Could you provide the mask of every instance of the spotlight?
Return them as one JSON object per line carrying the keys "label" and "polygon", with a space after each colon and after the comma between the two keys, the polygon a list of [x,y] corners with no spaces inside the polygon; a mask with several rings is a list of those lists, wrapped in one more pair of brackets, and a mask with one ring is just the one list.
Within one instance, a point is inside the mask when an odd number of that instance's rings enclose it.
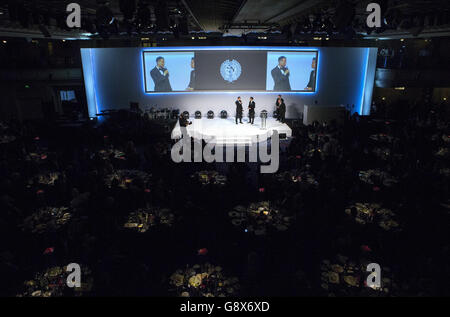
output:
{"label": "spotlight", "polygon": [[97,9],[96,16],[96,24],[98,32],[103,39],[108,39],[109,37],[109,27],[113,24],[115,20],[112,11],[105,5],[104,5]]}
{"label": "spotlight", "polygon": [[97,9],[96,13],[97,23],[101,25],[105,25],[113,23],[114,19],[114,17],[112,11],[105,5],[104,5]]}

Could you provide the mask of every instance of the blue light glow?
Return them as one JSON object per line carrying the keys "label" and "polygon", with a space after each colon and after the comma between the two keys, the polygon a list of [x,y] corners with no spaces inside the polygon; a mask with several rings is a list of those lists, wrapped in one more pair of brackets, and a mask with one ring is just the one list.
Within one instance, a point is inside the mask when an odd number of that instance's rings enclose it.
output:
{"label": "blue light glow", "polygon": [[369,57],[370,49],[368,48],[366,48],[366,57],[365,66],[363,69],[363,78],[361,94],[361,101],[358,114],[361,115],[363,114],[364,97],[365,93],[366,83],[367,77],[367,73],[369,61]]}
{"label": "blue light glow", "polygon": [[95,73],[96,70],[94,64],[93,49],[81,49],[82,62],[83,66],[83,74],[84,78],[86,95],[88,106],[89,117],[93,117],[97,116],[98,112],[98,108],[97,93]]}
{"label": "blue light glow", "polygon": [[94,98],[96,110],[96,116],[99,112],[97,95],[97,90],[96,86],[97,82],[95,74],[95,64],[93,56],[94,53],[91,48],[89,51],[90,55],[92,71],[93,80]]}

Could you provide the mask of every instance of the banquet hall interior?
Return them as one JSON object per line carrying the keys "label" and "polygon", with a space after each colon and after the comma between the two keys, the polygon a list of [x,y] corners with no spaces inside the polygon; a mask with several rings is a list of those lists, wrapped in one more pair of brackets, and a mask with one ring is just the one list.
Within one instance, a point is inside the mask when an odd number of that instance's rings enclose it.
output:
{"label": "banquet hall interior", "polygon": [[[274,0],[143,0],[75,1],[78,6],[67,11],[70,1],[19,0],[0,3],[0,297],[265,297],[421,297],[450,295],[450,106],[450,1]],[[373,11],[367,9],[370,3],[380,4]],[[79,278],[68,275],[79,270]],[[253,148],[256,159],[250,159]]]}

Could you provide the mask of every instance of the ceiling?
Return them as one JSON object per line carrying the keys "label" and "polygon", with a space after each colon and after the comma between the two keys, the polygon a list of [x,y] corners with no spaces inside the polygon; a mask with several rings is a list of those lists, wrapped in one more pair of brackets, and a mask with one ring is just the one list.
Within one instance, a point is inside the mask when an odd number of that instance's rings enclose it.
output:
{"label": "ceiling", "polygon": [[[65,27],[65,6],[72,1],[43,0],[11,0],[0,3],[0,37],[39,37],[66,38],[137,37],[165,32],[176,37],[190,37],[191,32],[214,32],[219,35],[240,35],[252,32],[269,32],[278,31],[291,37],[314,36],[322,34],[330,37],[344,32],[353,37],[384,38],[428,36],[450,36],[450,0],[410,0],[406,1],[390,0],[379,0],[382,10],[385,23],[382,28],[375,31],[367,29],[365,23],[367,15],[366,8],[371,1],[349,0],[171,0],[167,1],[151,0],[78,0],[82,11],[82,29],[70,30]],[[99,16],[99,8],[108,8],[115,19],[106,25],[99,22],[105,16]],[[132,19],[125,19],[123,6],[135,3],[131,10],[134,14]]]}

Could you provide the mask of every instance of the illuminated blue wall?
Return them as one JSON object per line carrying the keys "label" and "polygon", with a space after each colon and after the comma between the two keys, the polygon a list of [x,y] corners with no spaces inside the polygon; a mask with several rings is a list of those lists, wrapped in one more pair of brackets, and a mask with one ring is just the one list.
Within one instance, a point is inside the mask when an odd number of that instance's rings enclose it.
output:
{"label": "illuminated blue wall", "polygon": [[257,111],[264,109],[272,111],[275,106],[276,92],[188,92],[166,93],[145,93],[142,58],[142,51],[208,50],[222,50],[226,49],[245,50],[319,50],[319,56],[317,86],[316,92],[283,93],[287,108],[286,117],[291,118],[297,118],[303,111],[303,105],[313,105],[316,100],[318,105],[355,105],[354,110],[361,114],[369,115],[375,74],[377,48],[339,48],[325,47],[321,48],[281,47],[186,47],[166,48],[109,48],[81,49],[87,99],[90,117],[102,110],[128,108],[130,101],[139,102],[141,107],[150,106],[175,108],[192,113],[199,109],[204,114],[210,109],[217,113],[223,109],[234,115],[234,101],[239,94],[247,104],[249,96],[255,97]]}

